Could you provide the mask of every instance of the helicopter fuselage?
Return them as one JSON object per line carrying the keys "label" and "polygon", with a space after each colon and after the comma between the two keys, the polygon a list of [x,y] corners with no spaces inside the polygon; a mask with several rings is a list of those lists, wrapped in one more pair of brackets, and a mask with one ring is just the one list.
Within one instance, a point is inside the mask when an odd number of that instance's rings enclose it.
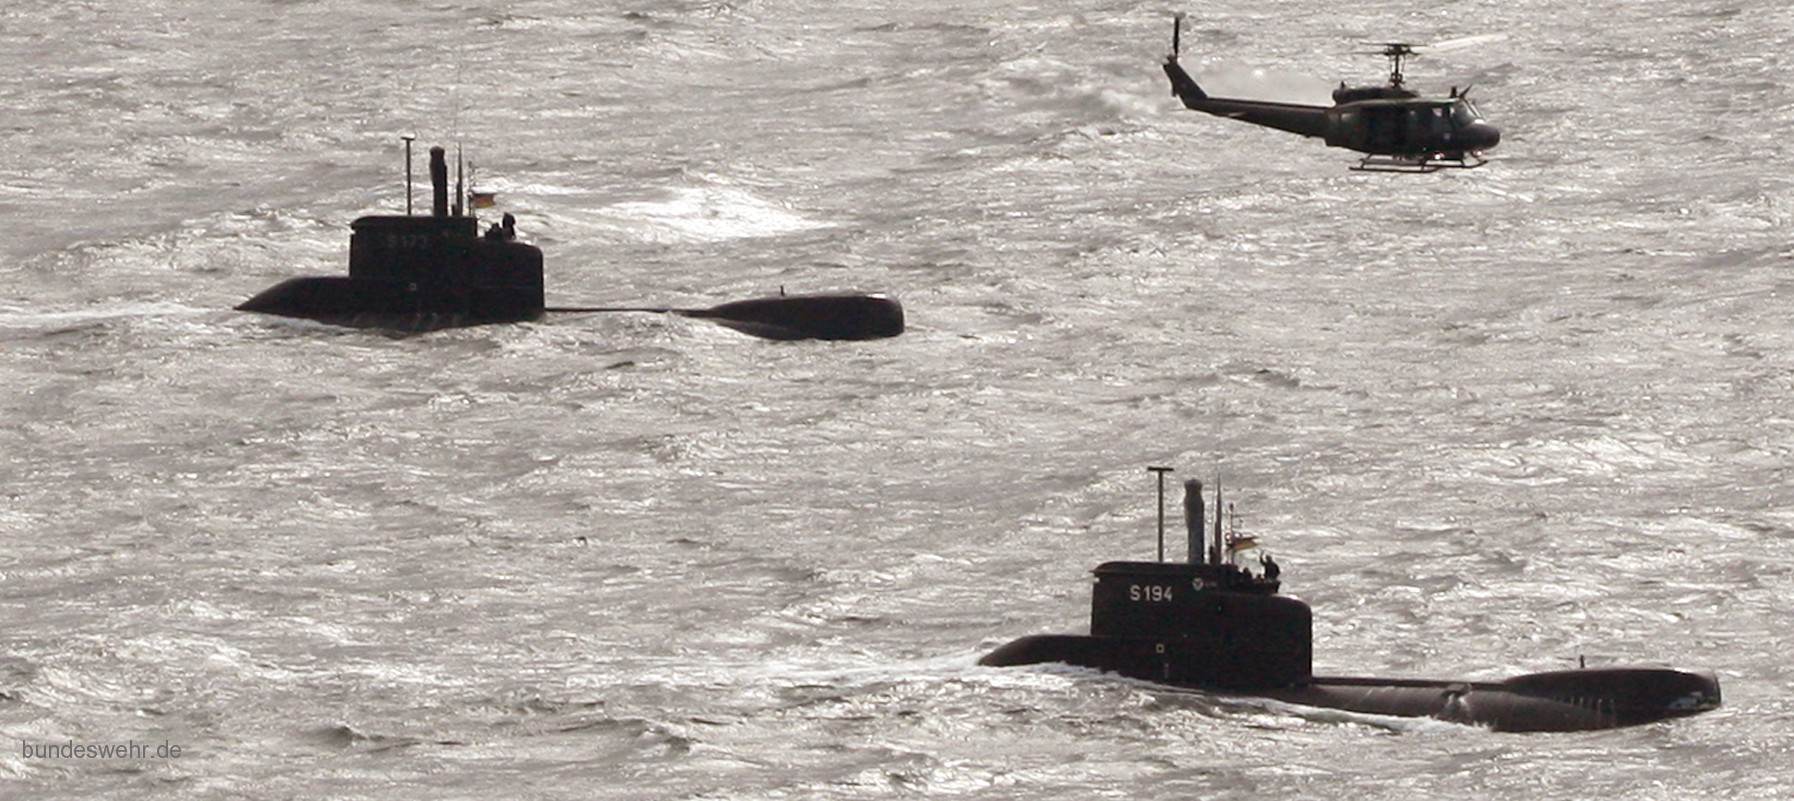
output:
{"label": "helicopter fuselage", "polygon": [[1474,106],[1465,98],[1441,99],[1376,99],[1347,102],[1325,109],[1324,139],[1326,144],[1375,155],[1459,158],[1495,147],[1500,141],[1499,130],[1483,121]]}
{"label": "helicopter fuselage", "polygon": [[[1175,94],[1189,109],[1324,140],[1326,144],[1373,155],[1418,159],[1463,159],[1496,146],[1500,139],[1500,131],[1483,120],[1473,104],[1462,95],[1440,100],[1417,97],[1376,97],[1348,100],[1329,107],[1268,101],[1212,97],[1202,90],[1173,58],[1164,64]],[[1342,90],[1352,94],[1363,90]]]}
{"label": "helicopter fuselage", "polygon": [[1499,144],[1500,130],[1484,121],[1465,93],[1454,89],[1448,98],[1425,98],[1402,86],[1401,59],[1413,52],[1409,45],[1391,44],[1384,53],[1395,63],[1388,86],[1340,87],[1333,94],[1334,105],[1326,106],[1209,96],[1179,64],[1178,55],[1182,15],[1175,22],[1172,52],[1162,64],[1173,93],[1189,109],[1324,140],[1326,144],[1368,154],[1355,170],[1429,171],[1443,167],[1474,167],[1485,163],[1479,154]]}

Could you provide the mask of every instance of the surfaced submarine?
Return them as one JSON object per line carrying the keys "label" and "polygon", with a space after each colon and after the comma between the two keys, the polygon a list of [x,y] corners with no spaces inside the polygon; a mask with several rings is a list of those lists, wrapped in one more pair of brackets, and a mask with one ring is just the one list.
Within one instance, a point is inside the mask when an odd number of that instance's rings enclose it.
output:
{"label": "surfaced submarine", "polygon": [[1565,732],[1623,727],[1696,714],[1720,706],[1720,688],[1713,673],[1650,667],[1583,668],[1527,674],[1496,682],[1315,676],[1312,672],[1312,613],[1307,603],[1279,595],[1279,567],[1266,556],[1257,575],[1236,563],[1233,553],[1256,542],[1222,530],[1219,491],[1212,538],[1203,557],[1204,503],[1200,481],[1185,482],[1189,562],[1163,562],[1163,475],[1169,468],[1154,468],[1160,475],[1160,562],[1111,561],[1096,567],[1089,635],[1032,635],[1015,640],[984,656],[978,664],[996,667],[1058,663],[1106,671],[1149,682],[1370,715],[1436,719],[1507,732]]}
{"label": "surfaced submarine", "polygon": [[545,305],[543,255],[537,247],[516,241],[515,219],[510,213],[481,233],[477,216],[464,212],[466,195],[458,176],[451,206],[446,153],[441,146],[430,150],[432,213],[426,216],[407,214],[363,216],[351,223],[349,276],[296,277],[279,283],[235,307],[239,310],[312,320],[334,325],[412,333],[467,326],[534,321],[551,312],[658,312],[708,320],[754,336],[778,340],[867,340],[899,336],[905,329],[903,308],[896,299],[880,294],[834,293],[771,296],[730,302],[707,308],[633,307],[549,307]]}

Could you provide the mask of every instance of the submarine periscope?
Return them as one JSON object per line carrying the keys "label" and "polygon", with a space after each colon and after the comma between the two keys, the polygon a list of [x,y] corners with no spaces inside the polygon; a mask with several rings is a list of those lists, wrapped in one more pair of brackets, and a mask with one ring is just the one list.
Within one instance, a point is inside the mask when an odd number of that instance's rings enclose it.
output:
{"label": "submarine periscope", "polygon": [[1154,467],[1160,481],[1159,562],[1113,561],[1095,567],[1089,635],[1027,635],[986,654],[978,664],[995,668],[1056,662],[1104,671],[1154,683],[1370,715],[1435,719],[1507,732],[1560,732],[1618,728],[1697,714],[1720,706],[1720,686],[1712,672],[1652,667],[1588,667],[1519,675],[1500,682],[1317,676],[1312,674],[1312,612],[1305,602],[1279,595],[1281,570],[1268,556],[1257,574],[1236,563],[1235,552],[1255,543],[1235,532],[1224,532],[1219,490],[1211,536],[1206,536],[1202,482],[1185,482],[1188,562],[1164,562],[1164,476],[1171,468]]}

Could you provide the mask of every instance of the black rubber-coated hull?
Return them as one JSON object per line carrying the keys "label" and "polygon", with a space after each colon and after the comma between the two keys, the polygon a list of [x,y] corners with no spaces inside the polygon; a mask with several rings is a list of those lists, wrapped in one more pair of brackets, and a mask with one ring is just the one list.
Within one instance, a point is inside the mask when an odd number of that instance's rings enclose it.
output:
{"label": "black rubber-coated hull", "polygon": [[1720,706],[1720,688],[1714,675],[1663,668],[1593,668],[1522,675],[1498,682],[1471,682],[1361,678],[1315,677],[1305,686],[1262,692],[1265,697],[1300,705],[1402,717],[1429,717],[1508,732],[1552,732],[1593,730],[1643,724],[1703,712]]}
{"label": "black rubber-coated hull", "polygon": [[1426,717],[1509,732],[1578,731],[1636,725],[1699,713],[1720,706],[1721,697],[1717,679],[1710,673],[1658,668],[1596,668],[1528,674],[1497,682],[1326,677],[1314,677],[1290,686],[1254,688],[1220,687],[1163,680],[1160,676],[1162,645],[1153,641],[1073,635],[1035,635],[1010,642],[980,659],[980,665],[998,667],[1045,663],[1060,663],[1109,671],[1134,678],[1177,686],[1262,697],[1299,705],[1394,717]]}
{"label": "black rubber-coated hull", "polygon": [[396,281],[329,276],[292,278],[270,288],[235,307],[239,310],[312,320],[328,324],[361,328],[375,328],[412,333],[467,326],[537,320],[543,315],[539,287],[452,287],[420,282]]}

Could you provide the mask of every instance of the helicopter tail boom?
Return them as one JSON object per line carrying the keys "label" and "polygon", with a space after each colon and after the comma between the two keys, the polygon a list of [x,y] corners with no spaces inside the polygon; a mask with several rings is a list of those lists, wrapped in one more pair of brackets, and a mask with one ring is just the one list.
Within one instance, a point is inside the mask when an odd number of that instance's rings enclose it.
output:
{"label": "helicopter tail boom", "polygon": [[1182,23],[1185,15],[1179,13],[1174,18],[1173,49],[1162,66],[1170,82],[1173,95],[1179,98],[1187,108],[1210,114],[1283,130],[1311,137],[1325,136],[1327,128],[1325,107],[1278,102],[1210,97],[1179,63]]}

